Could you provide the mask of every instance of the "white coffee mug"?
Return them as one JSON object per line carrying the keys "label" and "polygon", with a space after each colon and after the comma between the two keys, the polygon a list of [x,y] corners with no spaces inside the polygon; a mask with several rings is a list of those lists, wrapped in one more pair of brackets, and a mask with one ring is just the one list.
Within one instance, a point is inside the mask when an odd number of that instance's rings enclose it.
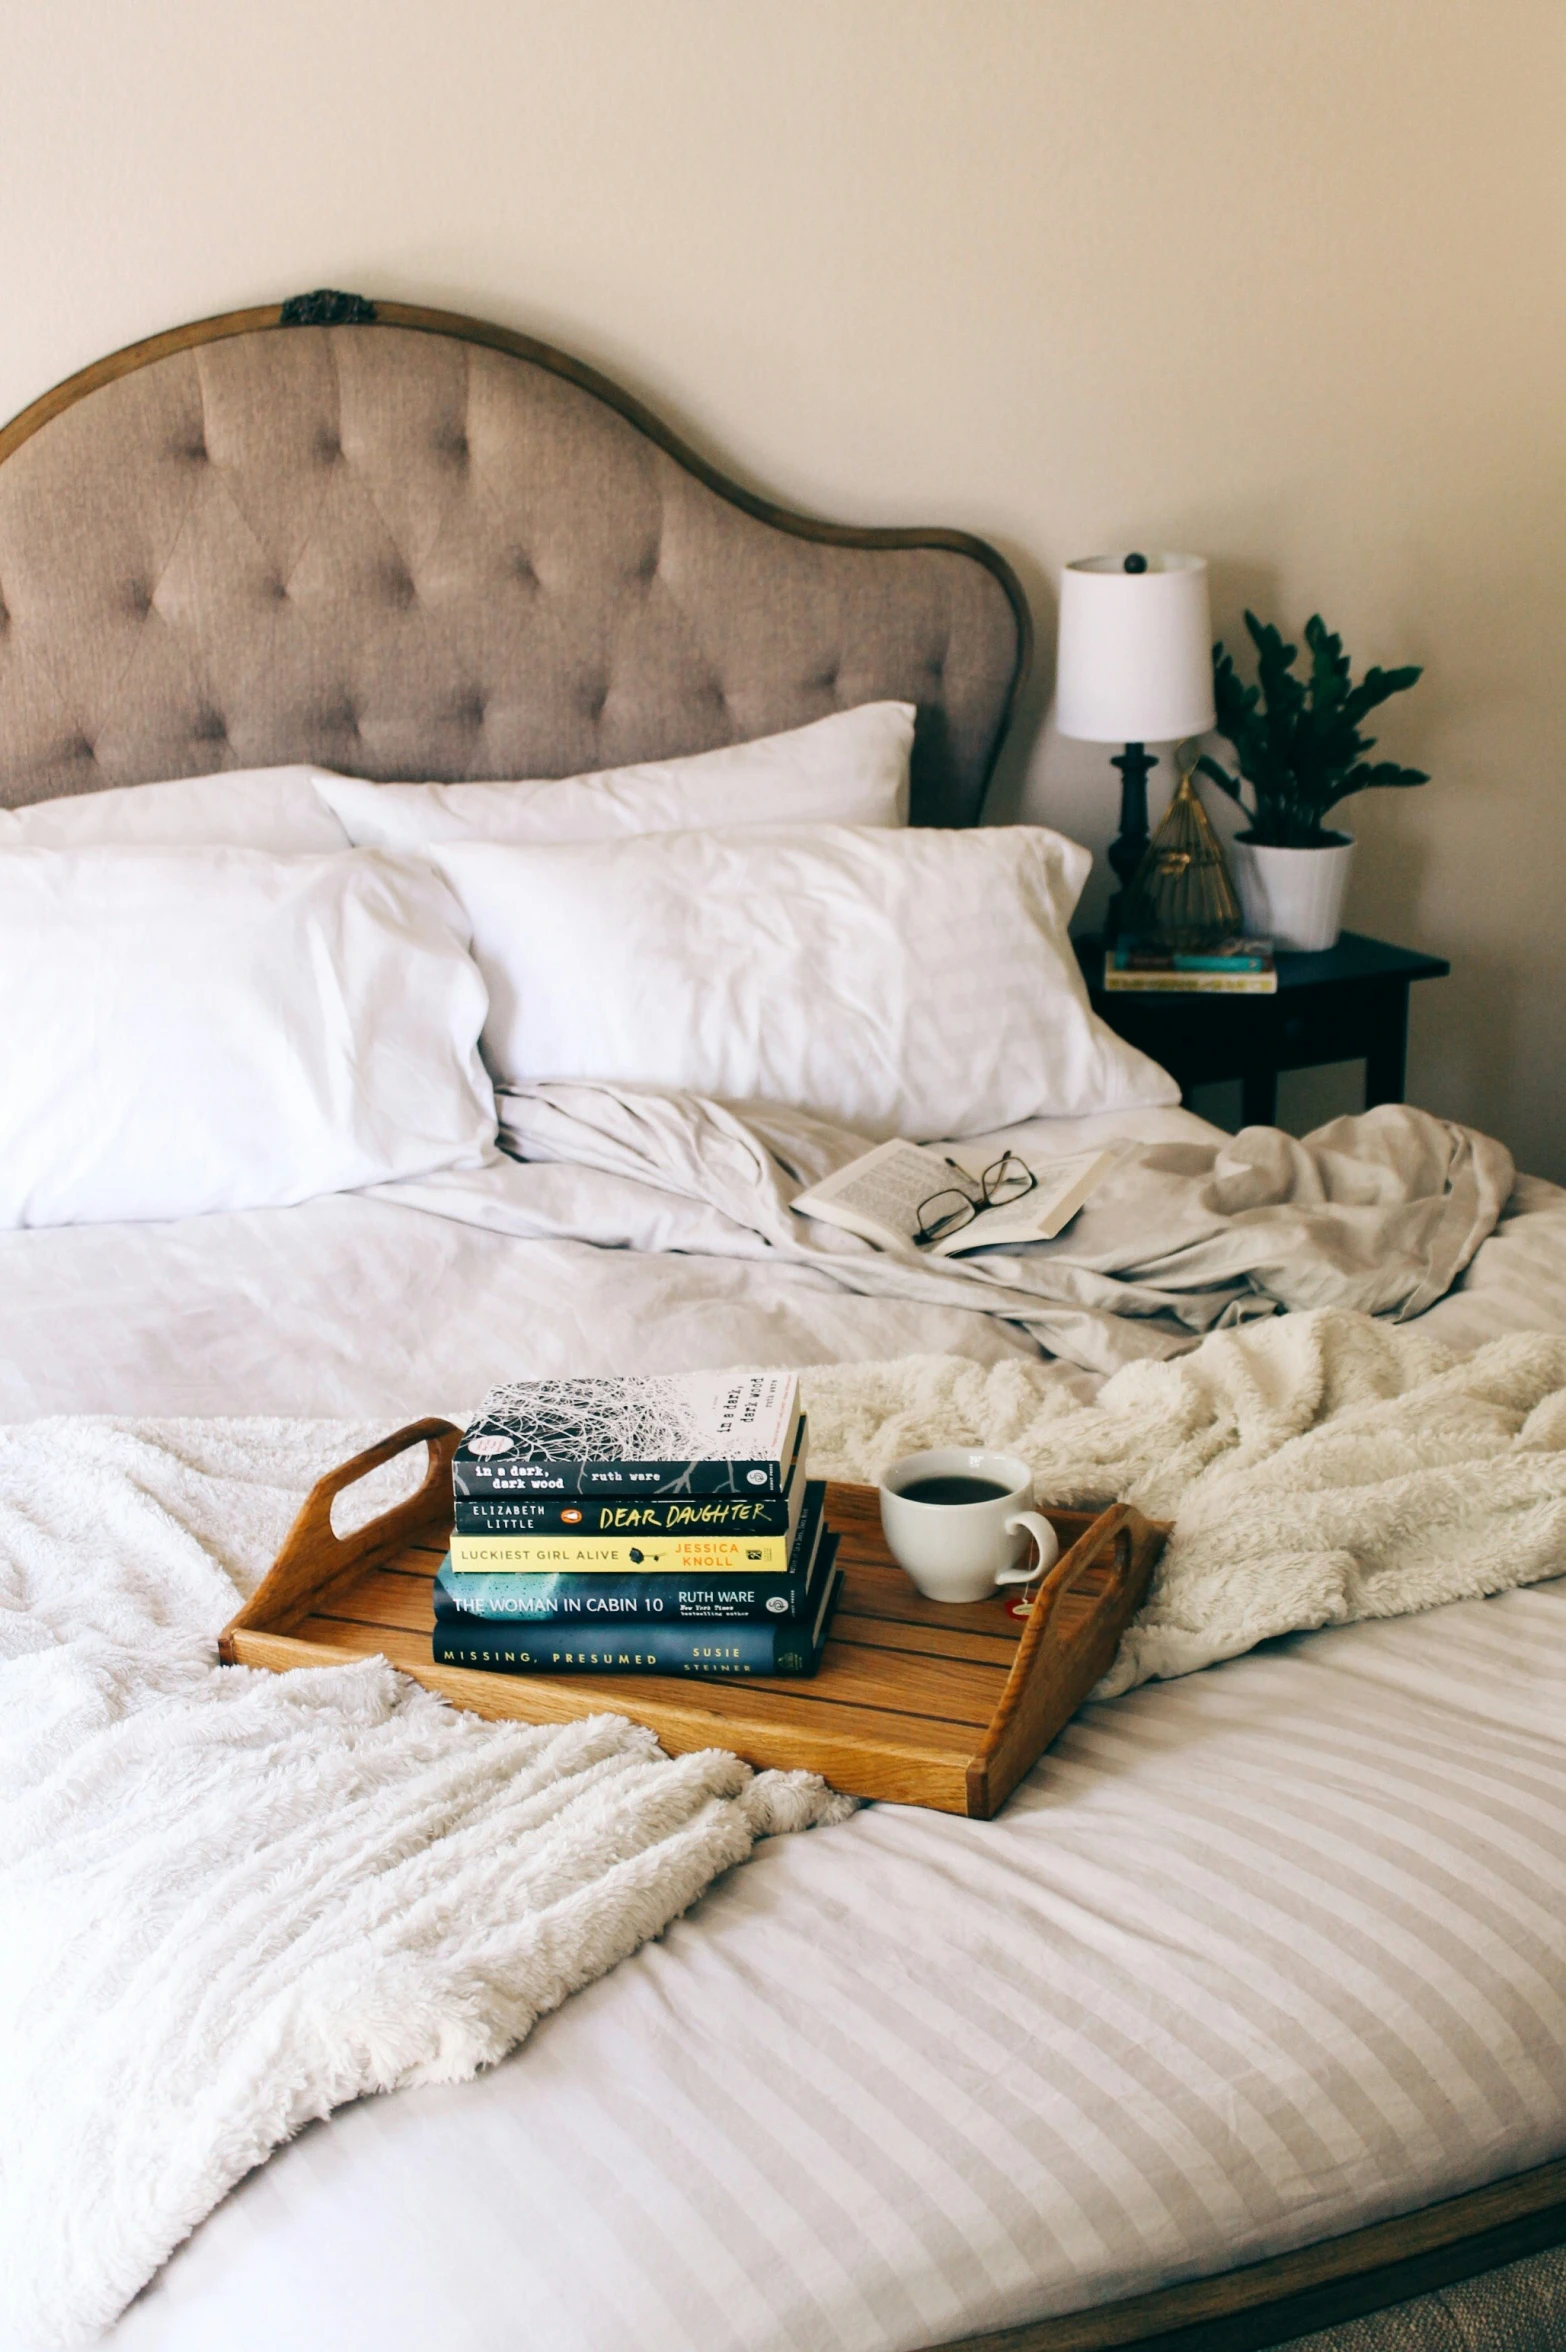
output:
{"label": "white coffee mug", "polygon": [[[985,1449],[953,1447],[915,1453],[894,1463],[879,1481],[880,1518],[889,1549],[922,1594],[941,1603],[973,1603],[999,1586],[1026,1583],[1054,1564],[1060,1548],[1050,1523],[1033,1508],[1032,1473],[1022,1460]],[[924,1501],[905,1491],[922,1480],[977,1480],[1002,1490],[975,1501]],[[1019,1565],[1032,1542],[1039,1555],[1031,1565]]]}

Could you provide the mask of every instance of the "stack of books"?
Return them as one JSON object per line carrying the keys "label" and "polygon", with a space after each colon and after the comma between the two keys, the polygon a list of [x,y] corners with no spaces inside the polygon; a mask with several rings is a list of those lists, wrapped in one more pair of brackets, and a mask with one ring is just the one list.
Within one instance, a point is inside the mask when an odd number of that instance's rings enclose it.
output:
{"label": "stack of books", "polygon": [[1105,992],[1275,994],[1278,984],[1272,939],[1240,938],[1202,953],[1188,953],[1129,940],[1114,944],[1106,958],[1103,983]]}
{"label": "stack of books", "polygon": [[807,1427],[792,1372],[749,1372],[523,1382],[493,1390],[465,1431],[453,1462],[454,1535],[435,1582],[435,1662],[505,1672],[808,1676],[816,1671],[842,1577],[835,1565],[837,1539],[823,1524],[824,1483],[806,1477]]}

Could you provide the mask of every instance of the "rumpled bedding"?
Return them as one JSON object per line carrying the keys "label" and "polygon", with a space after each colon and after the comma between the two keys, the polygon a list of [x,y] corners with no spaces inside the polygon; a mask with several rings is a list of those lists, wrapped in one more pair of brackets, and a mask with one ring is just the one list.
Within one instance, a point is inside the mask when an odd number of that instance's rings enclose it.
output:
{"label": "rumpled bedding", "polygon": [[[889,2352],[1077,2308],[1281,2250],[1544,2160],[1561,2147],[1559,1968],[1561,1587],[1320,1634],[1084,1712],[995,1824],[875,1807],[825,1838],[774,1839],[679,1924],[540,2026],[524,2058],[468,2083],[362,2100],[249,2176],[118,2325],[123,2352],[258,2352],[361,2340],[412,2350],[459,2322],[473,2350],[515,2340],[520,2280],[539,2352],[607,2352],[631,2339],[662,2352]],[[9,1235],[0,1364],[14,1418],[112,1392],[145,1411],[463,1412],[490,1378],[530,1369],[887,1357],[908,1346],[1026,1373],[1028,1391],[1090,1402],[1098,1369],[1185,1373],[1201,1333],[1297,1304],[1346,1303],[1404,1319],[1457,1276],[1418,1334],[1457,1312],[1482,1328],[1563,1326],[1566,1195],[1552,1194],[1483,1243],[1508,1188],[1506,1155],[1420,1114],[1376,1113],[1293,1144],[1267,1134],[1140,1146],[1059,1244],[942,1269],[884,1257],[786,1210],[792,1191],[857,1152],[860,1140],[776,1113],[571,1087],[508,1100],[510,1159],[471,1178],[185,1225]],[[1263,1321],[1224,1340],[1249,1359],[1289,1329]],[[1049,1328],[1073,1362],[1038,1364],[1028,1334]]]}
{"label": "rumpled bedding", "polygon": [[[1190,1350],[1206,1332],[1285,1309],[1341,1307],[1406,1320],[1446,1293],[1499,1220],[1514,1184],[1512,1158],[1495,1140],[1404,1105],[1333,1121],[1300,1141],[1267,1127],[1209,1141],[1123,1143],[1117,1167],[1056,1241],[940,1262],[882,1249],[790,1210],[791,1198],[867,1149],[865,1139],[794,1110],[571,1080],[499,1096],[506,1159],[498,1167],[377,1188],[374,1196],[519,1236],[809,1266],[846,1290],[935,1306],[961,1305],[1018,1323],[1049,1354],[1095,1374]],[[961,1147],[975,1166],[1005,1143],[1023,1155],[1048,1145],[1029,1126]]]}
{"label": "rumpled bedding", "polygon": [[900,1455],[943,1443],[998,1447],[1029,1462],[1038,1495],[1065,1507],[1123,1499],[1174,1525],[1148,1596],[1093,1696],[1112,1698],[1148,1679],[1183,1676],[1287,1634],[1372,1617],[1397,1617],[1559,1576],[1566,1570],[1566,1335],[1509,1333],[1464,1356],[1426,1331],[1340,1309],[1287,1315],[1215,1334],[1180,1359],[1127,1365],[1086,1402],[1047,1380],[1045,1367],[1016,1360],[987,1368],[956,1357],[907,1357],[884,1363],[816,1367],[805,1376],[815,1475],[873,1481]]}

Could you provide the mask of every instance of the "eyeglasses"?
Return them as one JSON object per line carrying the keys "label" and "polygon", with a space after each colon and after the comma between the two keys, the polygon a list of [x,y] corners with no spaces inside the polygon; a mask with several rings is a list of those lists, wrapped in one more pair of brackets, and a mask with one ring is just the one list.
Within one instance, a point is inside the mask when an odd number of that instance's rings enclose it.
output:
{"label": "eyeglasses", "polygon": [[[1007,1150],[978,1177],[979,1197],[955,1185],[929,1196],[919,1203],[915,1241],[924,1245],[944,1238],[975,1220],[983,1210],[1018,1200],[1036,1187],[1037,1178],[1015,1154]],[[955,1162],[948,1162],[960,1174]]]}

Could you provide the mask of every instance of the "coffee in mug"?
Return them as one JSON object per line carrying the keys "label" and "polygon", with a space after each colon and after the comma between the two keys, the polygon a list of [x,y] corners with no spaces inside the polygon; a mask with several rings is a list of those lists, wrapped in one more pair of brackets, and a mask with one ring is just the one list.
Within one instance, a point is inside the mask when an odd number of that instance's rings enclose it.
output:
{"label": "coffee in mug", "polygon": [[[911,1455],[892,1465],[878,1484],[882,1527],[892,1554],[926,1598],[949,1603],[974,1603],[1002,1585],[1025,1584],[1055,1563],[1060,1547],[1050,1523],[1032,1507],[1032,1473],[1021,1459],[979,1448],[944,1448]],[[1021,1564],[1035,1546],[1038,1557],[1029,1564]]]}
{"label": "coffee in mug", "polygon": [[955,1506],[996,1499],[1005,1495],[1009,1490],[997,1481],[959,1474],[940,1474],[916,1479],[899,1490],[906,1499],[922,1503]]}

